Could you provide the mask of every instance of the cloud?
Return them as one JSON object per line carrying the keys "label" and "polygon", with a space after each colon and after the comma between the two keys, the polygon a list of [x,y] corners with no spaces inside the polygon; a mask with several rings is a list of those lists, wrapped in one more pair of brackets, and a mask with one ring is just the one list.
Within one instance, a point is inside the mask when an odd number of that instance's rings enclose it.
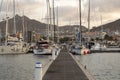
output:
{"label": "cloud", "polygon": [[59,10],[58,9],[59,13],[59,18],[62,22],[69,23],[70,21],[74,21],[73,22],[77,20],[78,20],[78,9],[76,7],[66,6],[62,6],[58,8]]}
{"label": "cloud", "polygon": [[79,6],[79,2],[78,4],[79,0],[55,0],[55,6],[70,6],[74,7]]}
{"label": "cloud", "polygon": [[[106,22],[120,18],[120,14],[119,16],[120,10],[120,0],[90,0],[91,2],[91,26],[101,25],[100,24],[100,18],[101,14],[103,18],[103,23],[107,23]],[[59,6],[59,21],[60,25],[65,25],[69,23],[70,21],[76,24],[79,23],[79,13],[78,9],[79,5],[79,0],[55,0],[55,7]],[[25,15],[26,15],[31,18],[35,19],[40,20],[40,18],[45,18],[46,12],[46,0],[16,0],[17,2],[16,7],[17,5],[17,13],[22,13],[23,8],[24,9]],[[83,25],[87,25],[88,8],[88,0],[82,0],[82,19]],[[5,6],[3,10],[2,8],[2,15],[5,11]],[[51,4],[52,7],[52,0],[50,0]],[[12,12],[12,7],[11,10],[8,10]],[[18,8],[19,6],[19,10]]]}
{"label": "cloud", "polygon": [[[91,26],[94,26],[101,25],[101,21],[100,17],[101,15],[103,19],[103,23],[108,23],[109,21],[113,21],[120,18],[120,14],[119,16],[120,10],[120,0],[90,0],[91,2],[91,9],[90,7],[91,11],[91,15],[90,13],[91,17]],[[85,18],[86,17],[87,19],[88,13],[88,0],[84,0],[83,2],[82,0],[83,8],[85,9],[82,10],[82,14],[84,14],[84,17],[85,15],[84,20]],[[86,18],[86,22],[87,24],[87,20]]]}
{"label": "cloud", "polygon": [[[46,4],[46,1],[40,0],[15,0],[15,6],[16,10],[15,13],[21,15],[23,15],[23,9],[24,11],[24,15],[25,15],[32,19],[41,20],[39,19],[43,17],[41,16],[45,16],[42,14],[45,14],[46,6],[45,8]],[[7,0],[3,0],[3,3],[2,4],[0,16],[1,16],[0,21],[5,18],[6,14],[6,5],[7,3],[6,2]],[[13,17],[13,1],[12,0],[8,0],[9,1],[8,4],[8,11],[9,9],[8,15],[9,17]]]}
{"label": "cloud", "polygon": [[107,12],[113,12],[119,10],[120,11],[119,7],[120,9],[120,0],[92,0],[91,3],[91,9],[93,9],[97,7],[99,7],[100,12],[104,12],[102,11]]}

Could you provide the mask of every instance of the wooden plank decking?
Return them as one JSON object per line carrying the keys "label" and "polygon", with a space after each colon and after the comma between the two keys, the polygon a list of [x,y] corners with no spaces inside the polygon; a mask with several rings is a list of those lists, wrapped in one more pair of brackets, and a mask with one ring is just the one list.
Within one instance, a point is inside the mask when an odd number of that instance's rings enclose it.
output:
{"label": "wooden plank decking", "polygon": [[63,49],[57,58],[50,66],[47,71],[45,75],[44,75],[42,80],[89,80],[84,73],[77,64],[71,56],[67,51],[66,49]]}

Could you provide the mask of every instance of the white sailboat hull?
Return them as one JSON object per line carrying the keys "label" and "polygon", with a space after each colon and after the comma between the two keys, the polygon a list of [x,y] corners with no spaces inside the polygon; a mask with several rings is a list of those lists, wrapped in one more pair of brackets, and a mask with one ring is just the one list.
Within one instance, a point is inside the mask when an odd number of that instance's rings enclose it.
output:
{"label": "white sailboat hull", "polygon": [[13,46],[0,46],[0,54],[16,54],[23,53],[27,53],[29,49],[27,47],[23,47]]}
{"label": "white sailboat hull", "polygon": [[36,49],[33,50],[34,54],[52,54],[52,50],[50,49],[45,49],[41,51]]}

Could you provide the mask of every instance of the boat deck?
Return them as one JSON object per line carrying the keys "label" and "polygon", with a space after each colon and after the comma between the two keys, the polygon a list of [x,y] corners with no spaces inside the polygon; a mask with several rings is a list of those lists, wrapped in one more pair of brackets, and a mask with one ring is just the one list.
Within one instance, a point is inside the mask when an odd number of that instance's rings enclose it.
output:
{"label": "boat deck", "polygon": [[82,70],[77,64],[72,57],[68,52],[66,49],[62,49],[64,50],[61,50],[61,52],[54,62],[51,64],[46,73],[43,77],[43,80],[89,80]]}

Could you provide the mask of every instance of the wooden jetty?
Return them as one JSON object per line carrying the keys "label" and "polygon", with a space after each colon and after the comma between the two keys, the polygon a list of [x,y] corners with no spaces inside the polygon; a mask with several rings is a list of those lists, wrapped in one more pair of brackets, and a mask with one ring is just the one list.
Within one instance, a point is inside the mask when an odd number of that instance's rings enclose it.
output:
{"label": "wooden jetty", "polygon": [[68,50],[65,49],[61,50],[61,52],[54,62],[51,64],[47,71],[45,75],[44,75],[42,80],[89,80],[82,70],[77,64],[76,62],[72,57],[67,51]]}

